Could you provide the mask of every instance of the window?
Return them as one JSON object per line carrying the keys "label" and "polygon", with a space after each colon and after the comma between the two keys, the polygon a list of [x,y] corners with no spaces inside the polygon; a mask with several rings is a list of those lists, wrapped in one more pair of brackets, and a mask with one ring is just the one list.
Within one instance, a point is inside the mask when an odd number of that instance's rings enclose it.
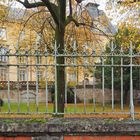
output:
{"label": "window", "polygon": [[0,80],[2,81],[6,81],[7,79],[7,68],[0,68]]}
{"label": "window", "polygon": [[26,81],[26,70],[24,69],[20,69],[19,72],[19,80],[22,81]]}
{"label": "window", "polygon": [[7,48],[1,47],[0,48],[0,62],[7,62],[7,56],[3,56],[7,53],[8,49]]}
{"label": "window", "polygon": [[26,57],[24,56],[25,54],[25,50],[23,49],[21,50],[19,50],[20,57],[19,55],[18,61],[19,63],[24,64],[26,63]]}
{"label": "window", "polygon": [[[8,59],[7,60],[7,56],[3,56],[7,53],[8,49],[3,47],[1,46],[3,45],[0,45],[0,63],[6,63]],[[6,81],[7,79],[7,68],[5,67],[0,67],[0,80],[2,81]]]}
{"label": "window", "polygon": [[43,57],[39,56],[37,58],[37,64],[41,64],[42,62],[42,58]]}
{"label": "window", "polygon": [[37,80],[40,81],[42,80],[43,76],[43,71],[39,70],[37,72]]}
{"label": "window", "polygon": [[19,63],[23,64],[24,62],[25,64],[25,57],[24,56],[20,56],[19,59]]}
{"label": "window", "polygon": [[19,35],[19,40],[21,40],[25,39],[25,32],[23,31],[21,31]]}
{"label": "window", "polygon": [[36,38],[36,46],[39,46],[40,45],[42,40],[41,35],[41,33],[37,33]]}
{"label": "window", "polygon": [[6,40],[7,39],[6,30],[5,28],[0,28],[0,40]]}

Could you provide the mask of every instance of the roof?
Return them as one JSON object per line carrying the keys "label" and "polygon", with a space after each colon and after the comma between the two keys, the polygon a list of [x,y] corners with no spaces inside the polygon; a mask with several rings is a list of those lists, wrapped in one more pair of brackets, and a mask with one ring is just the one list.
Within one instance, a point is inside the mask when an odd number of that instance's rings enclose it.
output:
{"label": "roof", "polygon": [[9,7],[5,5],[0,4],[0,8],[4,10],[6,10],[6,12],[5,12],[3,17],[5,17],[3,18],[9,21],[15,21],[19,22],[24,21],[22,20],[30,16],[32,12],[32,10],[30,10],[18,8],[13,7],[9,6]]}
{"label": "roof", "polygon": [[[114,35],[116,33],[116,29],[115,28],[110,21],[109,18],[108,18],[103,10],[99,10],[98,7],[98,3],[96,6],[96,3],[89,3],[86,5],[86,9],[89,15],[94,23],[95,26],[96,24],[96,27],[103,31],[105,34],[109,34]],[[93,29],[97,32],[100,30],[97,31],[97,29]]]}
{"label": "roof", "polygon": [[85,6],[87,7],[91,6],[94,7],[98,7],[100,5],[96,3],[92,3],[90,2]]}

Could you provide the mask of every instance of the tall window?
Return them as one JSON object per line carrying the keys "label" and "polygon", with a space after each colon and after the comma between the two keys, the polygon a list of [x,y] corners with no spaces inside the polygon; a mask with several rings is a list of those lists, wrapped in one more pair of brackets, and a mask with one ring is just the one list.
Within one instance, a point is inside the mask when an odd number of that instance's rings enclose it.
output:
{"label": "tall window", "polygon": [[19,63],[23,64],[26,63],[25,58],[24,56],[20,56],[19,59]]}
{"label": "tall window", "polygon": [[7,39],[6,30],[5,28],[0,28],[0,40],[6,40]]}
{"label": "tall window", "polygon": [[[8,49],[3,47],[2,46],[1,44],[0,47],[0,63],[6,63],[8,59],[6,58],[8,57],[4,55],[7,53]],[[6,81],[7,79],[7,67],[5,67],[1,66],[0,69],[0,80],[2,81]]]}
{"label": "tall window", "polygon": [[39,70],[37,72],[37,80],[40,81],[42,80],[43,76],[43,71]]}
{"label": "tall window", "polygon": [[43,57],[39,56],[37,58],[37,64],[41,64],[42,62],[42,58]]}
{"label": "tall window", "polygon": [[25,54],[25,50],[23,49],[21,50],[19,50],[20,57],[19,55],[18,61],[19,63],[24,64],[26,63],[26,57],[24,56]]}
{"label": "tall window", "polygon": [[19,69],[19,80],[22,81],[26,81],[26,70],[24,69]]}
{"label": "tall window", "polygon": [[0,80],[2,81],[6,81],[7,79],[7,68],[0,67]]}
{"label": "tall window", "polygon": [[8,49],[0,46],[0,62],[5,62],[3,63],[7,62],[7,56],[3,56],[5,55],[6,55],[6,54],[8,50]]}

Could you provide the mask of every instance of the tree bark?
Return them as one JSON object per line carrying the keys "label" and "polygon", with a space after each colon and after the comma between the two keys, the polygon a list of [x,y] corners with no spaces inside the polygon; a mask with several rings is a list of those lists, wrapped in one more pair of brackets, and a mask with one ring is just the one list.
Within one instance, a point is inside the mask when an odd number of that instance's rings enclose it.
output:
{"label": "tree bark", "polygon": [[[58,66],[57,67],[57,107],[58,113],[64,113],[64,108],[65,92],[65,68],[64,66],[60,66],[58,65],[64,64],[64,57],[57,57],[56,61],[57,61]],[[58,52],[59,54],[63,54],[64,46],[64,41],[65,27],[56,27],[55,36],[56,41],[58,49]]]}
{"label": "tree bark", "polygon": [[123,103],[126,104],[128,103],[128,95],[129,91],[129,87],[130,86],[126,87],[125,86],[124,93]]}

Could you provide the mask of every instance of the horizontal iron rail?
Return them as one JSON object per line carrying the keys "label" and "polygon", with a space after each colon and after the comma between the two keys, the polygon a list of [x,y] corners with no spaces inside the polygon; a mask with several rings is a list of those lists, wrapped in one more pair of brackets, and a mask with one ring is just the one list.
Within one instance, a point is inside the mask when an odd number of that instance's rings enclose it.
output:
{"label": "horizontal iron rail", "polygon": [[121,57],[125,58],[126,57],[130,57],[135,58],[136,57],[140,57],[140,54],[133,54],[132,56],[129,54],[112,54],[114,55],[110,54],[104,54],[106,55],[100,54],[96,55],[90,54],[84,54],[86,55],[82,54],[64,54],[66,55],[62,54],[56,54],[58,55],[52,54],[46,54],[48,55],[42,54],[36,54],[38,55],[32,54],[0,54],[0,56],[4,56],[15,57],[23,56],[24,57],[39,57],[37,56],[46,57],[56,57],[54,56],[59,57]]}
{"label": "horizontal iron rail", "polygon": [[23,66],[23,67],[26,66],[24,67],[29,66],[34,66],[38,67],[42,66],[43,67],[50,66],[54,67],[54,66],[69,67],[79,67],[79,66],[83,67],[81,66],[86,67],[131,67],[129,66],[136,67],[140,67],[140,65],[134,65],[136,64],[129,65],[131,64],[125,65],[114,65],[116,64],[112,65],[111,64],[109,65],[105,65],[107,64],[101,65],[97,64],[99,65],[85,64],[75,64],[77,65],[73,64],[27,64],[29,65],[23,64],[0,64],[0,66],[6,66],[4,67],[9,66],[20,66],[18,67]]}

